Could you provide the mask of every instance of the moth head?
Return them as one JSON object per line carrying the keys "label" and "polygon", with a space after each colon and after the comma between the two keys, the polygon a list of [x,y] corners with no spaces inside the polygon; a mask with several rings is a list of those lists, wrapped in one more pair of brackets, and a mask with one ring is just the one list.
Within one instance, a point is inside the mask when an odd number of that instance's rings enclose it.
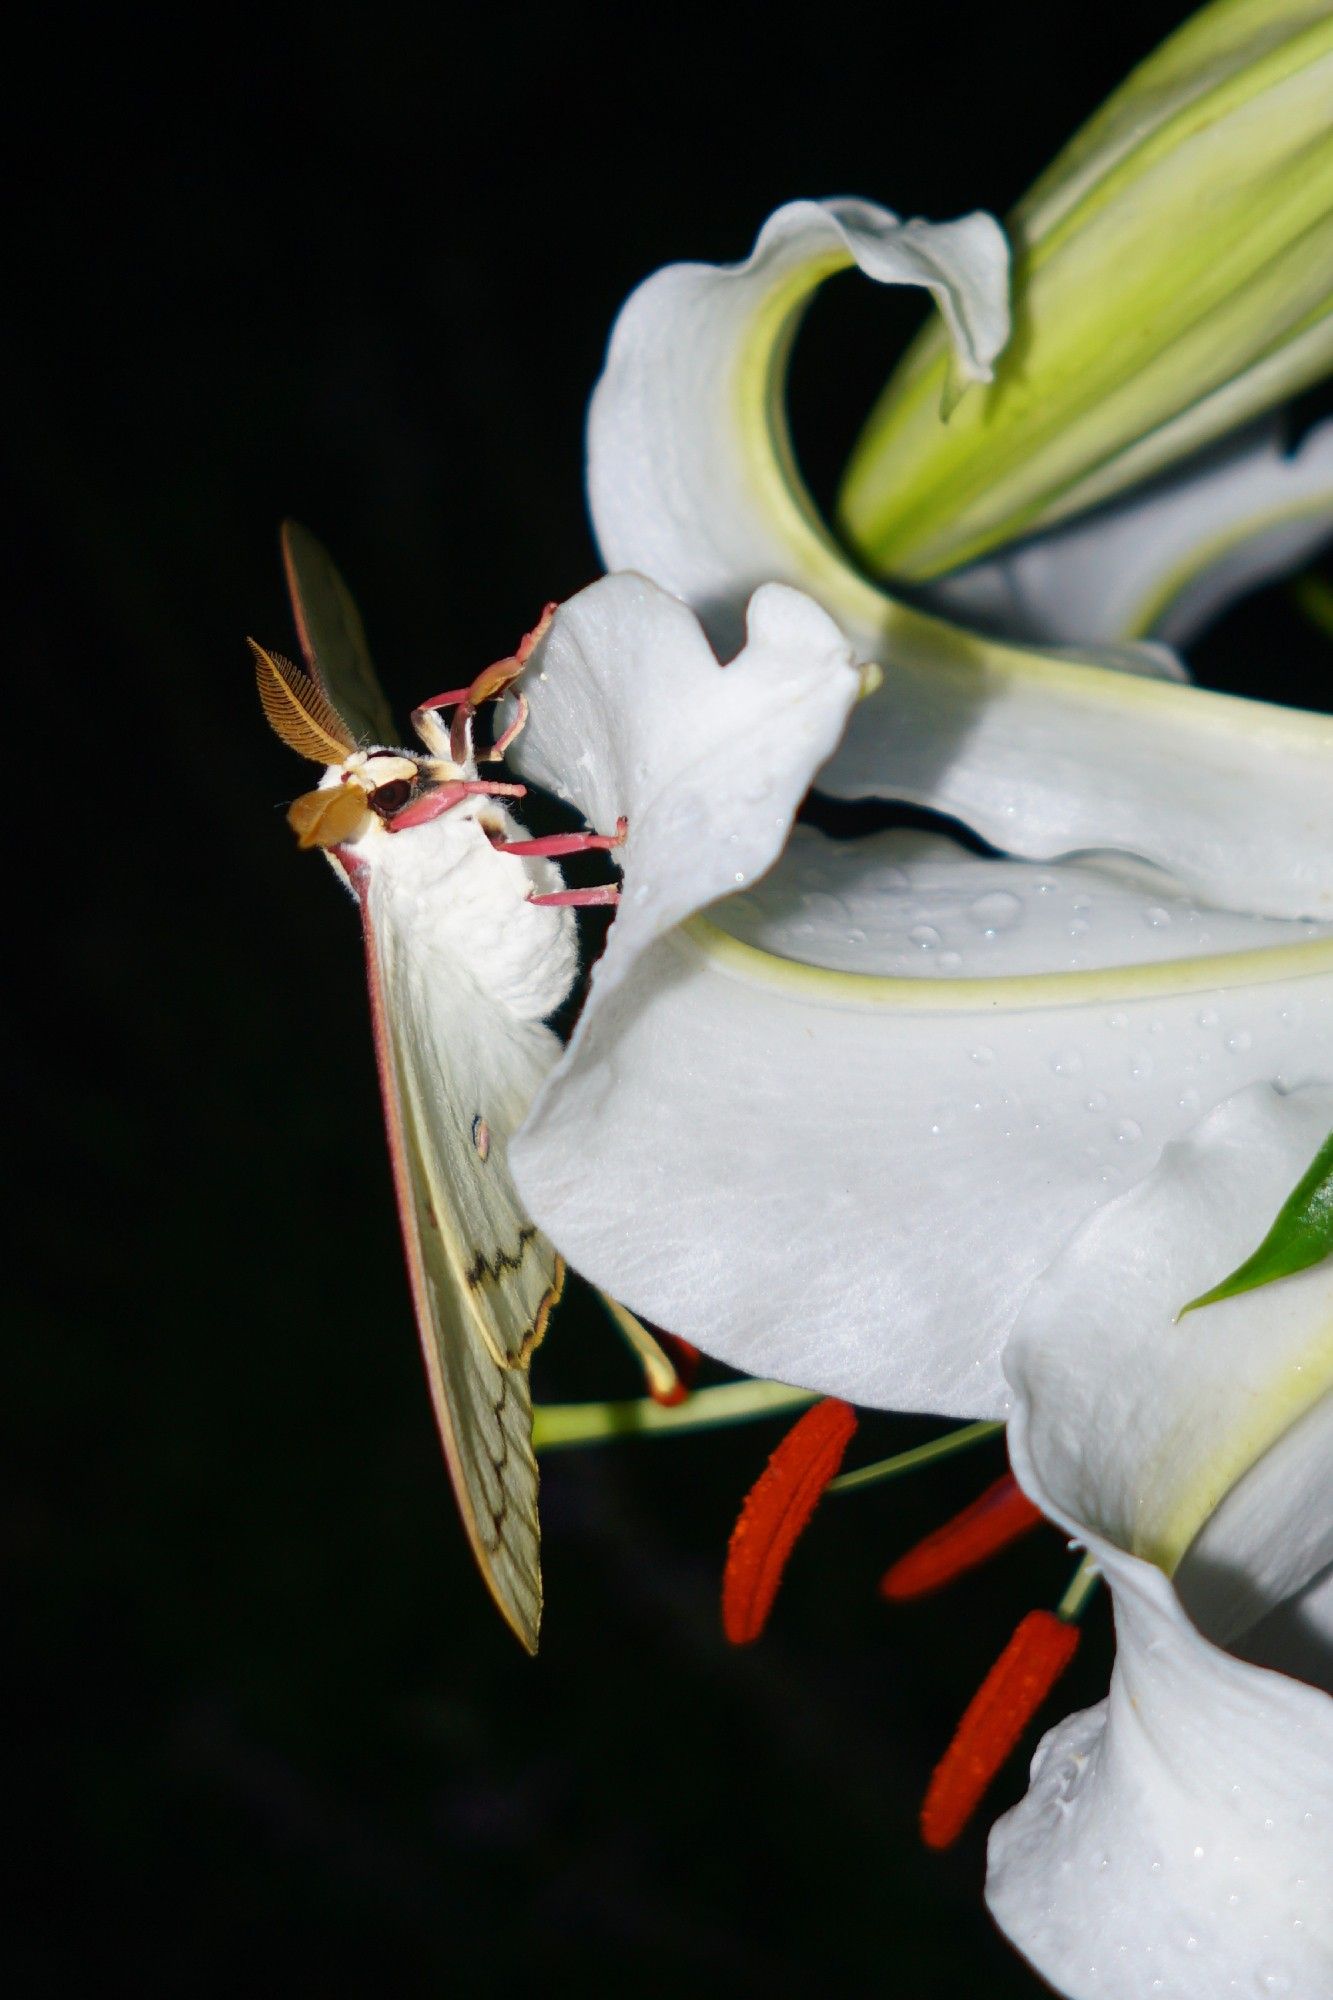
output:
{"label": "moth head", "polygon": [[358,841],[378,824],[389,819],[413,800],[422,774],[414,758],[392,750],[355,751],[342,766],[328,771],[322,786],[295,799],[287,816],[302,848],[317,847],[330,848]]}
{"label": "moth head", "polygon": [[359,839],[378,821],[390,818],[413,798],[421,775],[417,760],[398,751],[360,748],[349,726],[314,678],[288,660],[250,641],[261,702],[270,724],[287,747],[327,768],[320,787],[297,798],[287,816],[301,847],[331,848]]}

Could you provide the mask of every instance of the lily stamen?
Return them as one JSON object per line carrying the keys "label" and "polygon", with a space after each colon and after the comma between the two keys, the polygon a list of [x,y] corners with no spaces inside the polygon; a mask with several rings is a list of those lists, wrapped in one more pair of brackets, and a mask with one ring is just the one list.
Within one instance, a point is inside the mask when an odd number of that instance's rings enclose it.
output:
{"label": "lily stamen", "polygon": [[921,1810],[920,1825],[924,1845],[937,1851],[948,1847],[958,1839],[1032,1719],[1073,1658],[1079,1644],[1079,1629],[1055,1613],[1041,1608],[1026,1614],[966,1709],[949,1746],[933,1773]]}
{"label": "lily stamen", "polygon": [[746,1497],[730,1539],[723,1580],[722,1607],[724,1632],[731,1644],[742,1645],[757,1639],[763,1630],[794,1546],[808,1523],[830,1480],[837,1474],[858,1422],[850,1404],[828,1397],[807,1411],[782,1439]]}
{"label": "lily stamen", "polygon": [[657,1406],[668,1409],[679,1407],[690,1394],[702,1358],[699,1350],[690,1343],[669,1333],[654,1333],[610,1295],[602,1293],[601,1301],[642,1368],[649,1396]]}
{"label": "lily stamen", "polygon": [[1044,1517],[1017,1485],[1012,1473],[1005,1473],[957,1515],[932,1532],[892,1564],[880,1581],[880,1594],[894,1602],[915,1598],[941,1589],[1037,1527]]}

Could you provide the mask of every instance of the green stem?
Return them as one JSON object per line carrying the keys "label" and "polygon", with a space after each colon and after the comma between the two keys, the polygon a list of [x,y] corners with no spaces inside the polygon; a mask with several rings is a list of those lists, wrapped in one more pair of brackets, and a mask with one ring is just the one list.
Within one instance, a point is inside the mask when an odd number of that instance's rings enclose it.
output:
{"label": "green stem", "polygon": [[678,1406],[664,1406],[647,1397],[617,1401],[540,1405],[533,1412],[533,1444],[538,1451],[603,1441],[630,1435],[700,1430],[795,1409],[817,1400],[816,1393],[769,1381],[744,1380],[694,1392]]}
{"label": "green stem", "polygon": [[1076,1622],[1101,1579],[1101,1574],[1090,1555],[1085,1555],[1057,1607],[1056,1616],[1065,1622]]}
{"label": "green stem", "polygon": [[983,1421],[947,1432],[919,1446],[843,1474],[831,1481],[826,1489],[828,1493],[852,1491],[921,1467],[975,1445],[1003,1431],[1004,1423],[996,1421]]}

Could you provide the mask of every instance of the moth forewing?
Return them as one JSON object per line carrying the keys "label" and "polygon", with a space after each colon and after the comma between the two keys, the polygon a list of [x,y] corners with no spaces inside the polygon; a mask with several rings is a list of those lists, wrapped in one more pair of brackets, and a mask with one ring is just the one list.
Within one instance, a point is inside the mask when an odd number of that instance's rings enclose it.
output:
{"label": "moth forewing", "polygon": [[[532,1447],[528,1363],[561,1289],[564,1267],[522,1211],[508,1174],[505,1141],[559,1047],[549,1030],[491,1007],[461,969],[455,983],[437,958],[424,965],[413,937],[395,920],[392,899],[376,892],[369,869],[349,850],[343,858],[362,908],[376,1050],[407,1265],[437,1424],[466,1532],[495,1602],[528,1651],[536,1651],[541,1613],[537,1466]],[[473,1136],[478,1124],[488,1133],[484,1153]]]}
{"label": "moth forewing", "polygon": [[[507,1168],[507,1142],[560,1049],[544,1020],[566,996],[576,971],[572,915],[531,901],[562,886],[553,863],[498,852],[492,841],[524,834],[493,799],[474,798],[470,730],[461,732],[466,770],[447,757],[453,738],[432,715],[421,733],[432,756],[387,749],[394,733],[355,606],[327,553],[309,532],[287,523],[282,550],[308,672],[252,643],[264,713],[288,746],[326,767],[321,785],[295,802],[289,816],[302,846],[318,846],[356,898],[362,914],[378,1071],[410,1284],[436,1419],[465,1530],[495,1602],[528,1651],[536,1650],[541,1612],[537,1478],[527,1368],[561,1288],[564,1267],[522,1211]],[[443,811],[410,817],[434,792]]]}

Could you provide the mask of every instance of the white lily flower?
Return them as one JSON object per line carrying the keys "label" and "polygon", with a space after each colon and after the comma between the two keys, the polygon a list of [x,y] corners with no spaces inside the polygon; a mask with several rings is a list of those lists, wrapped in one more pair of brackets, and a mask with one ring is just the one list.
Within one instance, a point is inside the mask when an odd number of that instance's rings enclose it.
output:
{"label": "white lily flower", "polygon": [[1256,1217],[1272,1216],[1333,1124],[1333,1084],[1284,1095],[1254,1087],[1228,1100],[1167,1151],[1152,1175],[1093,1215],[1033,1287],[1004,1359],[1015,1397],[1008,1437],[1014,1470],[1030,1496],[1087,1549],[1113,1590],[1118,1650],[1108,1699],[1054,1728],[1036,1752],[1029,1795],[991,1833],[987,1901],[1002,1927],[1057,1989],[1079,2000],[1212,2000],[1229,1993],[1317,1996],[1333,1991],[1333,1518],[1328,1476],[1333,1443],[1333,1263],[1176,1320],[1181,1306],[1253,1247]]}
{"label": "white lily flower", "polygon": [[[940,226],[906,223],[864,202],[799,203],[777,211],[743,265],[674,265],[646,281],[622,310],[590,412],[588,479],[595,529],[609,570],[638,569],[695,607],[724,652],[738,644],[745,603],[761,583],[780,580],[806,590],[836,618],[862,658],[881,664],[882,686],[859,706],[840,751],[819,773],[819,788],[839,798],[888,797],[956,816],[998,847],[1033,859],[1104,848],[1141,855],[1206,900],[1287,917],[1333,913],[1333,719],[1191,689],[1154,677],[1174,670],[1170,653],[1136,644],[1047,652],[997,642],[908,607],[858,576],[820,522],[796,472],[780,401],[785,360],[801,311],[822,279],[853,264],[879,280],[925,284],[945,297],[959,371],[983,380],[1005,336],[1005,263],[998,229],[983,216]],[[1268,564],[1292,559],[1291,520],[1333,504],[1333,451],[1322,431],[1290,462],[1262,444],[1195,485],[1158,491],[1146,528],[1124,528],[1136,561],[1089,621],[1092,632],[1133,631],[1147,602],[1160,617],[1176,602],[1216,610],[1235,586],[1248,587]]]}
{"label": "white lily flower", "polygon": [[[771,585],[753,599],[747,647],[722,669],[691,612],[645,579],[622,574],[598,583],[562,607],[525,683],[532,713],[518,749],[522,768],[600,827],[627,818],[623,898],[576,1032],[511,1146],[510,1161],[528,1210],[582,1272],[635,1310],[741,1368],[872,1404],[984,1417],[1005,1413],[1000,1352],[1028,1289],[1082,1219],[1152,1169],[1163,1147],[1239,1086],[1273,1077],[1290,1087],[1333,1071],[1333,926],[1208,908],[1145,868],[982,860],[942,839],[898,832],[846,843],[789,824],[856,699],[855,655],[834,621],[801,594]],[[1235,814],[1214,828],[1219,873],[1251,831]]]}

